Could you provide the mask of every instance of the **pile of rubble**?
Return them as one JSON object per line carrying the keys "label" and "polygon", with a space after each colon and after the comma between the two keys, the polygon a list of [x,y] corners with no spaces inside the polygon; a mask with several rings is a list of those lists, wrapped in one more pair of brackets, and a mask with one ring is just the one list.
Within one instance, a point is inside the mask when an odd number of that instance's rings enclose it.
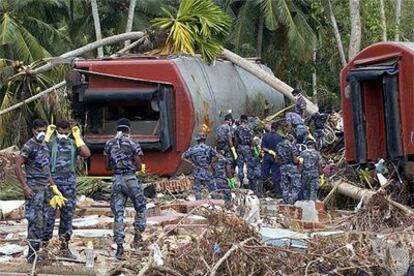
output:
{"label": "pile of rubble", "polygon": [[[185,200],[172,200],[160,194],[148,204],[148,225],[144,237],[148,247],[138,250],[127,247],[126,260],[121,262],[113,258],[114,246],[111,241],[113,218],[108,204],[83,197],[79,199],[74,224],[74,234],[71,250],[79,257],[75,261],[65,259],[59,256],[58,240],[54,239],[45,250],[49,257],[47,263],[35,267],[36,273],[61,274],[84,274],[93,272],[85,268],[85,249],[88,241],[93,241],[96,259],[93,273],[117,275],[300,275],[321,274],[358,275],[362,273],[381,275],[386,274],[405,275],[411,264],[411,257],[414,252],[414,234],[411,217],[389,204],[382,195],[376,195],[368,205],[356,211],[340,212],[327,210],[321,202],[298,201],[294,206],[281,204],[277,199],[266,198],[261,200],[245,191],[239,191],[237,205],[234,210],[225,210],[223,200],[216,199],[196,201],[190,196]],[[26,247],[25,238],[27,225],[23,217],[23,201],[15,201],[12,208],[4,210],[3,219],[0,223],[0,260],[2,272],[27,273],[32,271],[33,267],[26,264],[24,257]],[[132,241],[134,211],[132,207],[126,209],[127,244]],[[11,206],[9,201],[0,202],[0,208]]]}

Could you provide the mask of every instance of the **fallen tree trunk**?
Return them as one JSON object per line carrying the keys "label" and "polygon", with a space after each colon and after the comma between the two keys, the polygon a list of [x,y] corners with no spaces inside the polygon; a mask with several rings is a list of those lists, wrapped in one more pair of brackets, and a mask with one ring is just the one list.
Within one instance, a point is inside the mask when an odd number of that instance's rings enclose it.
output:
{"label": "fallen tree trunk", "polygon": [[[82,55],[90,51],[94,50],[98,48],[106,45],[113,44],[127,40],[135,40],[140,38],[144,36],[144,32],[132,32],[126,33],[116,35],[109,37],[104,38],[104,39],[93,42],[74,50],[65,53],[59,56],[59,58],[64,58],[77,57]],[[12,77],[13,78],[26,74],[26,73],[31,74],[36,74],[44,72],[49,70],[54,67],[57,63],[50,62],[33,70],[29,70],[20,72]]]}
{"label": "fallen tree trunk", "polygon": [[[259,79],[289,98],[289,99],[294,100],[294,96],[292,94],[293,88],[273,75],[264,70],[255,64],[249,61],[226,49],[223,49],[222,54],[223,57],[257,77]],[[306,99],[307,104],[306,111],[309,113],[317,113],[318,109],[317,105]]]}
{"label": "fallen tree trunk", "polygon": [[[354,185],[344,182],[337,184],[337,191],[341,194],[347,196],[356,200],[362,200],[363,198],[364,204],[365,204],[369,202],[373,195],[374,195],[378,192],[370,190],[354,186]],[[389,198],[386,197],[386,199],[390,204],[406,213],[406,214],[410,215],[414,215],[414,210]]]}

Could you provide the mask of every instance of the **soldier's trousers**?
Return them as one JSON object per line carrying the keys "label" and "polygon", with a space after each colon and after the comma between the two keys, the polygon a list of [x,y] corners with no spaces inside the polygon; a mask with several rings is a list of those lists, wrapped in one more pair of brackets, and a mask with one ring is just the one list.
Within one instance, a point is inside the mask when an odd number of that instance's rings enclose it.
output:
{"label": "soldier's trousers", "polygon": [[249,189],[255,192],[255,194],[260,198],[263,194],[263,182],[261,174],[261,165],[260,160],[258,157],[254,157],[252,156],[251,160],[249,160],[247,167],[249,183]]}
{"label": "soldier's trousers", "polygon": [[48,196],[47,196],[49,189],[49,184],[47,180],[41,181],[34,179],[27,179],[28,186],[32,189],[33,193],[32,198],[25,200],[25,217],[28,222],[27,239],[34,250],[38,250],[40,245],[43,238],[43,233],[46,217],[44,210],[45,206],[49,205]]}
{"label": "soldier's trousers", "polygon": [[319,175],[318,171],[313,170],[309,171],[304,170],[302,173],[302,185],[303,189],[304,197],[305,200],[309,200],[316,201],[317,199],[317,194],[320,184]]}
{"label": "soldier's trousers", "polygon": [[[60,210],[60,221],[58,233],[60,239],[67,241],[71,238],[73,230],[73,226],[72,222],[76,206],[76,178],[74,174],[67,176],[53,176],[53,179],[58,188],[58,189],[67,200],[64,205]],[[47,214],[47,218],[45,224],[44,232],[43,241],[48,241],[52,238],[56,215],[56,210],[48,203],[45,207],[45,214]],[[49,203],[51,199],[54,195],[50,188],[47,193],[47,199]]]}
{"label": "soldier's trousers", "polygon": [[195,195],[196,200],[201,200],[201,191],[203,186],[207,187],[210,193],[216,190],[217,189],[213,180],[212,182],[212,179],[205,180],[207,179],[201,179],[197,177],[194,177],[193,187]]}
{"label": "soldier's trousers", "polygon": [[135,219],[133,224],[135,232],[138,233],[145,231],[146,219],[146,200],[144,196],[144,191],[142,183],[139,180],[136,175],[132,174],[127,175],[114,175],[112,178],[111,209],[114,216],[114,223],[113,227],[114,235],[113,239],[116,244],[123,244],[125,236],[124,221],[124,214],[125,208],[128,198],[130,198],[136,212]]}
{"label": "soldier's trousers", "polygon": [[269,177],[271,172],[272,178],[272,188],[273,188],[272,192],[273,196],[280,196],[281,194],[280,181],[281,176],[280,173],[280,164],[276,162],[275,161],[269,154],[266,154],[263,159],[263,161],[261,167],[261,173],[262,181],[266,181]]}
{"label": "soldier's trousers", "polygon": [[291,163],[286,164],[282,164],[280,168],[281,175],[281,179],[280,183],[282,191],[282,195],[284,203],[289,204],[294,204],[298,200],[299,194],[301,190],[301,180],[300,175],[298,171],[297,166]]}
{"label": "soldier's trousers", "polygon": [[214,188],[219,192],[223,194],[225,202],[230,202],[231,200],[231,194],[227,178],[223,178],[215,177],[214,179],[213,177]]}
{"label": "soldier's trousers", "polygon": [[249,177],[249,166],[252,161],[253,158],[252,153],[252,149],[250,145],[239,145],[237,148],[237,152],[238,158],[237,162],[238,170],[238,176],[241,183],[242,185],[243,183],[244,177],[244,173],[243,168],[244,170],[244,165],[245,163],[248,170],[247,173]]}
{"label": "soldier's trousers", "polygon": [[307,128],[305,125],[300,124],[295,126],[294,130],[297,143],[301,144],[305,142],[304,141],[306,137],[308,129]]}

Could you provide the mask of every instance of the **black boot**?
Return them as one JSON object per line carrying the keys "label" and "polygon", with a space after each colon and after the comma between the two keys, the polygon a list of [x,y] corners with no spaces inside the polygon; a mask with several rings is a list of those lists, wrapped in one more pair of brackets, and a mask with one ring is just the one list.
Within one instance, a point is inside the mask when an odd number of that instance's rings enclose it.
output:
{"label": "black boot", "polygon": [[134,239],[131,246],[132,248],[136,248],[137,249],[141,247],[145,246],[145,242],[143,241],[142,236],[140,232],[136,232],[134,236]]}
{"label": "black boot", "polygon": [[76,256],[74,256],[69,248],[68,244],[68,240],[64,239],[61,239],[60,249],[63,257],[71,259],[76,259]]}
{"label": "black boot", "polygon": [[119,260],[123,260],[123,256],[124,252],[123,245],[121,244],[117,244],[117,250],[115,254],[115,257]]}

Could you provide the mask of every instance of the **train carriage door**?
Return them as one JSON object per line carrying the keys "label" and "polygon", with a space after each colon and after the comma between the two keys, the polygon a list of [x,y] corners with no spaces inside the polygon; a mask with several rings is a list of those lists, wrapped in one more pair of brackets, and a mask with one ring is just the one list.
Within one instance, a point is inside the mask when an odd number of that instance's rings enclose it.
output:
{"label": "train carriage door", "polygon": [[402,156],[402,149],[399,108],[398,77],[398,60],[394,60],[378,64],[371,64],[367,66],[361,66],[350,71],[348,75],[348,80],[350,83],[350,90],[354,131],[354,136],[358,163],[364,163],[370,160],[375,160],[378,156],[382,156],[386,154],[389,158],[396,158]]}

